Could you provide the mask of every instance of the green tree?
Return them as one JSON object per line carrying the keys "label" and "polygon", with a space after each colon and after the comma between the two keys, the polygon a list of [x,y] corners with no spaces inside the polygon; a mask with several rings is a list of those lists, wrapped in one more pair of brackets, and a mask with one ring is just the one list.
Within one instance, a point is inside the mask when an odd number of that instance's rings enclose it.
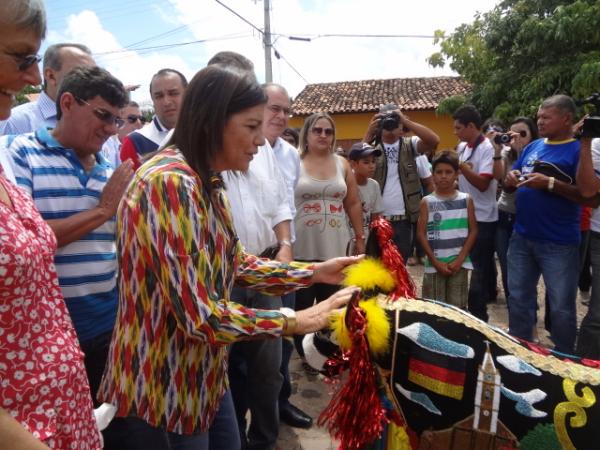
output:
{"label": "green tree", "polygon": [[17,105],[18,105],[30,102],[26,96],[28,94],[37,93],[41,92],[41,88],[36,86],[36,87],[27,85],[29,86],[24,87],[20,92],[15,95],[15,100]]}
{"label": "green tree", "polygon": [[507,121],[518,115],[534,115],[541,101],[550,95],[562,93],[576,97],[586,97],[592,93],[600,91],[600,2],[596,0],[504,0],[489,12],[476,14],[472,23],[461,25],[449,36],[438,30],[435,35],[435,42],[440,44],[440,51],[429,58],[429,65],[440,67],[447,64],[472,85],[472,93],[468,100],[477,106],[485,117],[493,115]]}

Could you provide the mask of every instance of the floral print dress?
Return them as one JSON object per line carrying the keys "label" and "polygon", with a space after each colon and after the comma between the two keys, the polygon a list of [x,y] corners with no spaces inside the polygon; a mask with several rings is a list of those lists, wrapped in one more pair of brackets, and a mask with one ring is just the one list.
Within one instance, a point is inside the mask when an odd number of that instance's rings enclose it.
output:
{"label": "floral print dress", "polygon": [[8,193],[12,207],[0,200],[0,407],[6,410],[30,432],[53,449],[101,449],[99,433],[94,419],[92,402],[81,350],[61,293],[53,261],[56,244],[55,235],[36,210],[31,198],[5,178],[0,167],[0,184]]}

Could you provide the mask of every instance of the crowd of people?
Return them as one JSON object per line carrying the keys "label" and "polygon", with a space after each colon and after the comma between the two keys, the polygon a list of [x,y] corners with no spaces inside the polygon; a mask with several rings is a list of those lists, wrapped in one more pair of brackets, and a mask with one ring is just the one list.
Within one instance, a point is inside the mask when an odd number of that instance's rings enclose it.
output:
{"label": "crowd of people", "polygon": [[[325,111],[307,117],[300,131],[287,127],[292,103],[284,85],[258,83],[250,60],[234,52],[219,52],[189,81],[179,71],[165,67],[149,79],[155,116],[145,125],[138,104],[130,100],[129,87],[95,63],[90,49],[78,43],[58,43],[47,48],[40,77],[37,53],[47,31],[43,0],[7,0],[0,5],[0,382],[0,449],[271,449],[275,448],[281,422],[310,429],[314,419],[289,401],[292,389],[288,366],[294,347],[303,358],[302,335],[328,326],[330,313],[348,303],[358,288],[340,288],[344,269],[362,258],[371,220],[381,216],[391,222],[394,242],[407,262],[418,243],[426,257],[422,296],[454,304],[487,322],[487,304],[496,299],[496,255],[509,312],[509,333],[526,340],[536,339],[539,277],[544,277],[547,327],[557,350],[600,360],[600,275],[600,223],[600,213],[591,209],[589,228],[582,225],[581,205],[594,208],[600,204],[600,139],[575,138],[581,127],[573,99],[559,94],[542,101],[536,119],[516,117],[507,129],[496,119],[483,120],[475,107],[465,104],[453,114],[456,149],[439,149],[440,138],[431,128],[411,120],[397,105],[385,105],[366,126],[364,138],[341,156],[336,150],[336,124]],[[579,278],[586,256],[591,265],[591,298],[577,339],[576,301]],[[44,87],[37,100],[13,108],[14,95],[27,85]],[[100,434],[93,409],[104,402],[113,406],[115,417]]]}

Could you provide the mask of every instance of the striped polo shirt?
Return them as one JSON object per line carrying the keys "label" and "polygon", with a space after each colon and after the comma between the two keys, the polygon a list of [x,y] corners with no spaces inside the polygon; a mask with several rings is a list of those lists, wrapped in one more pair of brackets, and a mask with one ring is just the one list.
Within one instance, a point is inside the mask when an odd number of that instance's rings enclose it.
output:
{"label": "striped polo shirt", "polygon": [[[467,238],[469,230],[468,221],[468,211],[467,206],[469,194],[457,191],[454,198],[442,198],[433,193],[424,197],[428,208],[427,239],[437,260],[448,263],[457,258]],[[425,273],[436,273],[435,269],[428,259],[425,260]],[[468,269],[473,269],[471,259],[467,255],[461,267]]]}
{"label": "striped polo shirt", "polygon": [[[37,208],[45,220],[63,219],[98,206],[101,193],[113,171],[111,164],[98,153],[95,166],[87,174],[73,150],[62,147],[51,135],[49,130],[42,128],[35,132],[16,136],[9,143],[8,149],[17,183],[32,196]],[[115,239],[116,222],[113,218],[80,239],[58,249],[54,259],[62,291],[80,341],[84,342],[112,330],[117,312],[117,300],[116,277],[117,265]]]}

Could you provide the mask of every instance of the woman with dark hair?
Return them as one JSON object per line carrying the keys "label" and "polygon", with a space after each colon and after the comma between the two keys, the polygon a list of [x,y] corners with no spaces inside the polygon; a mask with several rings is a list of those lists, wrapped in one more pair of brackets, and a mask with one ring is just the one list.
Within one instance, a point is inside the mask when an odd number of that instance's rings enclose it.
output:
{"label": "woman with dark hair", "polygon": [[120,305],[109,357],[99,395],[100,399],[117,407],[117,417],[105,436],[106,448],[149,449],[240,449],[240,442],[227,380],[227,345],[238,340],[302,333],[327,326],[330,312],[347,303],[356,288],[341,290],[320,305],[295,315],[290,310],[251,310],[229,300],[233,285],[256,288],[266,293],[279,295],[314,282],[339,283],[342,269],[358,258],[339,258],[318,264],[280,263],[246,254],[236,236],[219,172],[227,170],[246,170],[258,148],[264,141],[261,128],[266,96],[252,74],[211,65],[198,73],[187,88],[177,126],[168,146],[146,161],[136,173],[120,206],[118,217],[118,250],[121,272],[119,283]]}
{"label": "woman with dark hair", "polygon": [[[365,248],[365,239],[362,226],[362,207],[355,178],[347,160],[335,153],[336,141],[334,120],[327,114],[323,112],[313,114],[306,119],[300,133],[299,143],[300,159],[300,176],[295,191],[296,214],[294,224],[296,235],[294,246],[294,254],[297,259],[303,261],[324,261],[334,257],[345,255],[351,246],[358,253],[363,253]],[[329,297],[338,287],[317,283],[296,293],[296,311],[300,311]],[[347,224],[346,213],[354,231],[354,245],[350,245],[351,237]],[[301,342],[302,336],[297,335],[295,339],[296,348],[303,357]],[[310,370],[305,363],[304,367]]]}
{"label": "woman with dark hair", "polygon": [[[0,449],[17,450],[21,449],[38,450],[77,448],[83,450],[101,449],[100,438],[95,422],[90,392],[81,350],[59,286],[53,259],[57,244],[55,235],[36,209],[32,199],[8,180],[0,163]],[[27,85],[37,85],[41,82],[37,52],[46,32],[46,17],[43,2],[39,0],[3,0],[0,4],[0,120],[10,116],[14,95]]]}
{"label": "woman with dark hair", "polygon": [[[512,234],[516,211],[515,202],[516,193],[507,191],[502,189],[498,202],[498,210],[499,218],[496,233],[496,251],[500,264],[502,276],[502,282],[506,300],[508,301],[509,295],[507,277],[507,253],[510,238]],[[507,146],[503,148],[500,143],[495,142],[493,135],[490,139],[496,150],[501,152],[501,160],[502,166],[501,181],[505,178],[506,174],[517,160],[523,148],[533,141],[539,138],[538,130],[535,122],[531,119],[527,117],[517,117],[511,124],[508,133],[511,139]]]}

